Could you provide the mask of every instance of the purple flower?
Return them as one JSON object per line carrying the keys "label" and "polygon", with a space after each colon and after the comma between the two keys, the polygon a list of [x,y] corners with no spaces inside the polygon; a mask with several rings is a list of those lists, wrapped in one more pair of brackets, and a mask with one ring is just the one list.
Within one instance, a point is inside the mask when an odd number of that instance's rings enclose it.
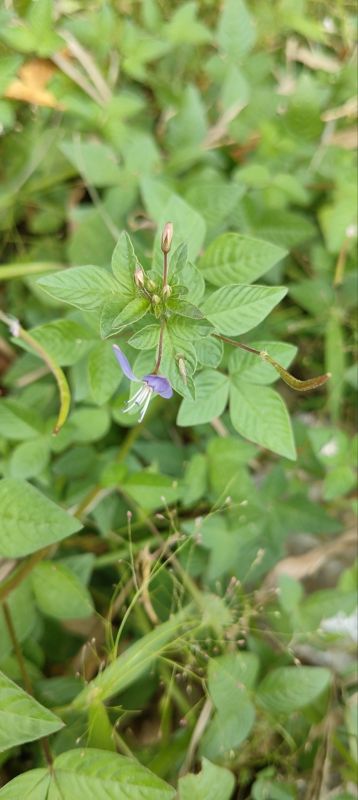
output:
{"label": "purple flower", "polygon": [[167,379],[158,375],[154,374],[145,375],[140,379],[135,376],[127,358],[118,346],[114,344],[112,347],[116,358],[124,374],[130,381],[140,383],[141,386],[131,400],[126,404],[125,413],[132,411],[136,405],[140,408],[139,422],[142,421],[150,403],[153,393],[159,394],[163,398],[168,399],[172,397],[173,393],[172,387]]}

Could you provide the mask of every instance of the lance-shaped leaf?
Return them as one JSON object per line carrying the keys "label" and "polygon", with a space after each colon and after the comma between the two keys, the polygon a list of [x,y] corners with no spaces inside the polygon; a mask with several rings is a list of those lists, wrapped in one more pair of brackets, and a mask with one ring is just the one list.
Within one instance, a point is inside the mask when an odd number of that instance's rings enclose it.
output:
{"label": "lance-shaped leaf", "polygon": [[37,281],[37,282],[46,293],[59,300],[84,310],[94,310],[101,307],[106,300],[108,301],[120,292],[120,286],[109,272],[105,269],[94,266],[80,266],[63,270],[54,274],[45,276]]}
{"label": "lance-shaped leaf", "polygon": [[16,745],[46,736],[62,728],[64,723],[50,711],[44,707],[0,671],[0,751],[4,751]]}
{"label": "lance-shaped leaf", "polygon": [[218,287],[228,284],[250,284],[270,269],[286,255],[286,251],[269,242],[265,242],[251,237],[235,233],[226,233],[218,237],[210,244],[200,262],[200,267],[206,280]]}

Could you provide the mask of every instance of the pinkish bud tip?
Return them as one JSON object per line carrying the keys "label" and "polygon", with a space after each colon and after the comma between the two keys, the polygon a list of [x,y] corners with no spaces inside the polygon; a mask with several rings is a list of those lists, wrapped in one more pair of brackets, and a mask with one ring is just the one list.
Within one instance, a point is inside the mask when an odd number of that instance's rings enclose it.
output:
{"label": "pinkish bud tip", "polygon": [[167,253],[170,251],[173,235],[173,225],[171,222],[167,222],[164,227],[162,235],[161,244],[161,248],[163,253]]}

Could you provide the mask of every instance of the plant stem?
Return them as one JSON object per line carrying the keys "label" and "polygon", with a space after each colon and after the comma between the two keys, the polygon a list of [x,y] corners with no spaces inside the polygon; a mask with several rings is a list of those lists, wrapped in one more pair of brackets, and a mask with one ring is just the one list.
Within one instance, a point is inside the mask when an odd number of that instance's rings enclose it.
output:
{"label": "plant stem", "polygon": [[44,548],[32,554],[30,558],[22,561],[14,571],[4,580],[0,586],[0,601],[4,601],[7,596],[15,589],[18,587],[23,580],[29,574],[39,561],[46,557],[51,552],[51,547],[47,548]]}
{"label": "plant stem", "polygon": [[240,342],[238,342],[230,338],[220,334],[213,333],[212,336],[224,342],[259,356],[260,356],[262,352],[252,347]]}
{"label": "plant stem", "polygon": [[163,255],[163,288],[164,290],[167,286],[168,268],[168,253],[164,252]]}
{"label": "plant stem", "polygon": [[[163,343],[164,333],[166,325],[166,322],[164,318],[163,318],[161,322],[161,325],[158,346],[158,350],[156,363],[153,372],[153,374],[157,374],[159,370],[161,362],[163,350]],[[164,256],[166,255],[165,253]]]}
{"label": "plant stem", "polygon": [[[2,603],[5,621],[11,642],[18,662],[24,685],[26,692],[33,697],[33,691],[30,678],[27,671],[25,661],[23,655],[16,633],[12,618],[11,612],[9,606],[6,601]],[[45,760],[50,768],[52,767],[53,760],[47,736],[40,740],[44,755]]]}
{"label": "plant stem", "polygon": [[60,407],[57,420],[53,432],[54,435],[58,434],[65,422],[69,413],[71,397],[68,383],[64,373],[49,353],[22,327],[17,319],[10,317],[0,310],[0,320],[6,324],[13,336],[20,339],[30,346],[30,347],[45,363],[54,376],[57,383],[60,397]]}

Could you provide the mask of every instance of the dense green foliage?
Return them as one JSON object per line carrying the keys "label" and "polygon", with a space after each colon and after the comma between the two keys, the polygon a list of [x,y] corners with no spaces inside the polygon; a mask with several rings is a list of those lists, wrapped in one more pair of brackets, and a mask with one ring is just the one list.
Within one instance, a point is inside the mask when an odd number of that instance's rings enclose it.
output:
{"label": "dense green foliage", "polygon": [[[0,306],[0,797],[31,800],[101,798],[136,800],[290,800],[353,800],[357,758],[354,676],[356,581],[353,492],[355,481],[354,393],[357,382],[354,348],[356,202],[354,105],[353,3],[305,0],[92,1],[20,0],[0,10],[1,239]],[[151,401],[142,422],[124,407],[136,394],[140,407]],[[124,353],[141,385],[129,379]]]}

